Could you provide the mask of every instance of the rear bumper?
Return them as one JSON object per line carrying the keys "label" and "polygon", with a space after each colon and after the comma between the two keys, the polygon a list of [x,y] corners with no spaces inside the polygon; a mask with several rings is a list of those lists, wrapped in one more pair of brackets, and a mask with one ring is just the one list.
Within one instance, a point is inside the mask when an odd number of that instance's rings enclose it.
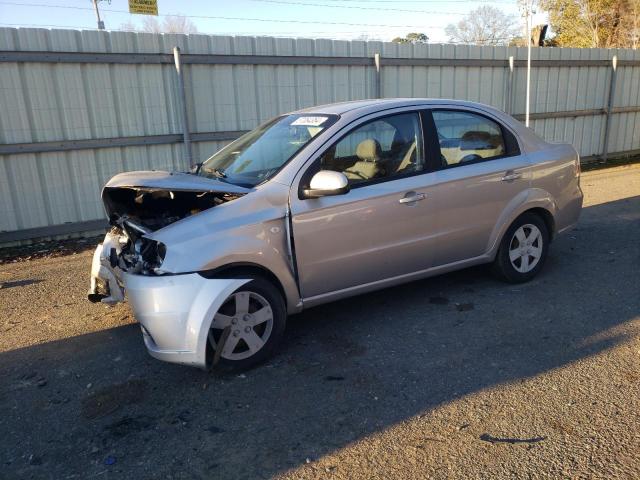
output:
{"label": "rear bumper", "polygon": [[583,193],[579,185],[571,198],[558,213],[556,221],[557,234],[562,234],[567,232],[574,228],[577,224],[581,213],[583,202]]}
{"label": "rear bumper", "polygon": [[214,315],[224,302],[228,296],[251,279],[207,279],[195,273],[189,274],[158,276],[138,275],[123,273],[122,276],[128,299],[136,319],[141,325],[145,344],[150,354],[160,360],[205,368],[207,363],[206,352],[208,332]]}

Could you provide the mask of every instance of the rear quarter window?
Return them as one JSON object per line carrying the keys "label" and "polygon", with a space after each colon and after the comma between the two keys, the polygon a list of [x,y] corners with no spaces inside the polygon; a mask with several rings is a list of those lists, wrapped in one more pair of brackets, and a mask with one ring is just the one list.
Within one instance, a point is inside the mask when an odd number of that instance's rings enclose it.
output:
{"label": "rear quarter window", "polygon": [[516,155],[520,153],[517,142],[513,134],[497,122],[485,116],[468,111],[458,110],[434,110],[432,113],[440,150],[440,160],[444,168],[456,166],[510,156]]}

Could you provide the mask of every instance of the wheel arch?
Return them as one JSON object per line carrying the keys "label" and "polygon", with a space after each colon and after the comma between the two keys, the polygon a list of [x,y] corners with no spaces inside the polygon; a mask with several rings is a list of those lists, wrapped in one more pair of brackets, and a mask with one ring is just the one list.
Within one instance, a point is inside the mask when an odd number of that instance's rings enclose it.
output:
{"label": "wheel arch", "polygon": [[523,192],[522,197],[513,199],[520,204],[516,207],[507,208],[500,217],[492,234],[488,254],[491,259],[494,259],[500,244],[505,233],[512,224],[522,215],[528,213],[533,213],[541,217],[547,227],[551,241],[555,235],[556,229],[556,222],[555,217],[558,209],[554,200],[548,193],[538,189],[532,189],[527,192]]}
{"label": "wheel arch", "polygon": [[521,213],[516,219],[520,217],[525,214],[532,213],[542,218],[548,231],[549,235],[549,241],[551,242],[555,235],[555,219],[552,213],[548,209],[541,207],[535,207],[527,210]]}
{"label": "wheel arch", "polygon": [[233,262],[208,270],[199,273],[206,278],[235,278],[239,277],[246,278],[247,276],[251,277],[255,276],[260,277],[274,284],[281,294],[285,303],[285,307],[287,312],[291,313],[299,309],[299,298],[297,302],[285,288],[283,283],[278,276],[265,266],[256,263],[248,262]]}

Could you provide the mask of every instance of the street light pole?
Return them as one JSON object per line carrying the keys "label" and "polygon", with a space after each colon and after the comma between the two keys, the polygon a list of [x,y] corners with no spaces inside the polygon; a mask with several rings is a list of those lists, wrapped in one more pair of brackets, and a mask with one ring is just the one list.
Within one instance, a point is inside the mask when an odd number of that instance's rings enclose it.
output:
{"label": "street light pole", "polygon": [[526,14],[526,25],[527,47],[527,66],[526,89],[526,99],[525,122],[525,126],[529,128],[530,122],[529,118],[530,116],[530,94],[531,72],[531,33],[532,29],[531,25],[532,19],[532,0],[526,0],[525,8]]}
{"label": "street light pole", "polygon": [[104,30],[105,28],[104,21],[101,20],[98,5],[98,1],[100,0],[92,0],[92,1],[97,19],[97,23],[99,31],[100,30]]}

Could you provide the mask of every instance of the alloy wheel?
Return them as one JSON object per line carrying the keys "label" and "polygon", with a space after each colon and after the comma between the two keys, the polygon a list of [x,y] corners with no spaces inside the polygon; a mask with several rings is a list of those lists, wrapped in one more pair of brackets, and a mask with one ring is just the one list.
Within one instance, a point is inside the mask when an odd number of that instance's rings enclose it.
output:
{"label": "alloy wheel", "polygon": [[514,233],[509,245],[509,258],[511,263],[515,270],[521,273],[527,273],[534,269],[539,262],[541,258],[543,250],[543,237],[539,228],[532,224],[526,224],[519,227]]}
{"label": "alloy wheel", "polygon": [[221,353],[221,357],[233,361],[243,360],[256,354],[266,343],[272,332],[274,320],[272,308],[268,301],[260,295],[251,291],[239,291],[229,296],[215,315],[209,333],[209,341],[215,350],[225,328],[230,326],[230,331]]}

